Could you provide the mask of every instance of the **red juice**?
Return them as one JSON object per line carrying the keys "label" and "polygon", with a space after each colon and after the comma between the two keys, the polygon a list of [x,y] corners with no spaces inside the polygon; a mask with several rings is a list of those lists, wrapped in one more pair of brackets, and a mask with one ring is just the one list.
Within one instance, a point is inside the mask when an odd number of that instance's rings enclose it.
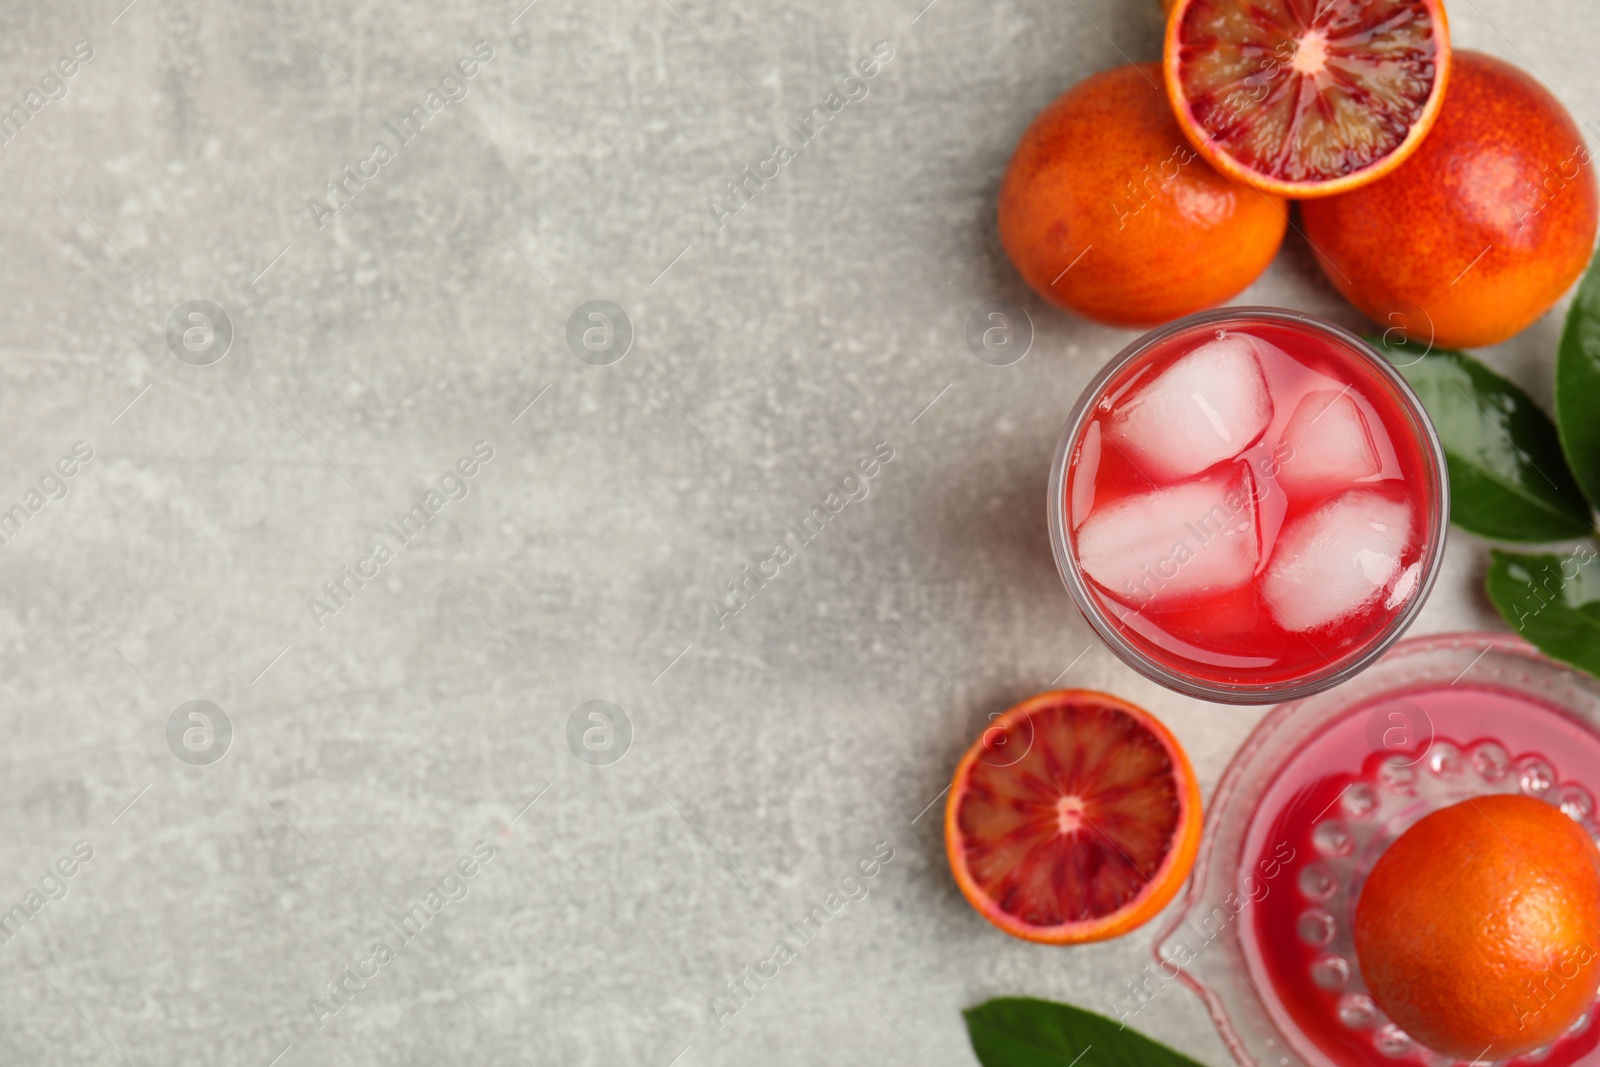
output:
{"label": "red juice", "polygon": [[[1275,879],[1248,909],[1239,937],[1249,978],[1279,1029],[1308,1063],[1353,1066],[1441,1067],[1458,1061],[1423,1048],[1386,1018],[1368,994],[1353,947],[1354,910],[1366,877],[1384,848],[1424,815],[1471,797],[1517,792],[1554,804],[1600,839],[1591,785],[1600,784],[1600,738],[1587,723],[1537,699],[1504,689],[1463,683],[1395,693],[1343,713],[1289,757],[1262,796],[1244,838],[1239,870],[1255,870],[1274,860]],[[1549,1048],[1509,1062],[1556,1067],[1589,1062],[1600,1040],[1591,1010]],[[1400,745],[1374,747],[1375,736],[1393,721],[1415,731]]]}
{"label": "red juice", "polygon": [[1085,397],[1058,483],[1053,525],[1067,542],[1063,572],[1086,614],[1124,659],[1158,680],[1215,700],[1275,701],[1331,685],[1363,666],[1400,635],[1430,585],[1442,546],[1446,506],[1442,456],[1421,408],[1396,373],[1358,339],[1311,318],[1264,309],[1229,309],[1195,317],[1140,347]]}

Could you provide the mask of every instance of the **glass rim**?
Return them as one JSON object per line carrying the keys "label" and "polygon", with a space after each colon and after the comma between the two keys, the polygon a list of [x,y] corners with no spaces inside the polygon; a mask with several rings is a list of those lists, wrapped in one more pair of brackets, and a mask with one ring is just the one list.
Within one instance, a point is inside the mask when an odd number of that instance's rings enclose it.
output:
{"label": "glass rim", "polygon": [[[1333,687],[1365,670],[1404,635],[1424,606],[1438,576],[1449,532],[1450,490],[1444,451],[1434,426],[1417,395],[1396,368],[1360,335],[1305,312],[1264,306],[1241,305],[1207,310],[1179,318],[1139,336],[1113,356],[1081,391],[1057,443],[1049,481],[1047,507],[1052,552],[1063,583],[1092,629],[1123,662],[1145,677],[1179,693],[1208,701],[1239,705],[1265,705],[1300,699]],[[1393,390],[1418,433],[1431,485],[1430,546],[1423,559],[1423,574],[1407,604],[1389,620],[1383,633],[1358,654],[1290,682],[1228,683],[1208,681],[1167,667],[1126,638],[1113,624],[1081,573],[1065,522],[1065,490],[1068,461],[1090,415],[1110,382],[1138,357],[1174,335],[1204,325],[1242,320],[1276,322],[1328,336],[1368,364]]]}

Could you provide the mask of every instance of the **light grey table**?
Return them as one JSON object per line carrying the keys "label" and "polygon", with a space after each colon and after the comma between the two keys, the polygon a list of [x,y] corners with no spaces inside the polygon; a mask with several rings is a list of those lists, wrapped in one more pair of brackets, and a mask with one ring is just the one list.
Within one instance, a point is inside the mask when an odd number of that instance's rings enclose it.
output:
{"label": "light grey table", "polygon": [[[1053,573],[1042,511],[1048,460],[1071,397],[1130,336],[1046,308],[1024,290],[999,252],[991,215],[1002,166],[1033,112],[1090,71],[1159,53],[1154,0],[880,0],[800,5],[669,0],[315,4],[300,0],[6,3],[0,103],[24,108],[0,148],[5,187],[0,511],[23,505],[28,521],[0,544],[0,709],[8,741],[0,792],[0,905],[28,916],[0,929],[0,1062],[46,1064],[948,1065],[972,1064],[959,1010],[994,994],[1039,994],[1097,1007],[1147,959],[1153,927],[1092,948],[1050,949],[1007,939],[970,912],[946,874],[936,799],[978,722],[1051,681],[1108,688],[1157,710],[1186,744],[1209,790],[1260,712],[1199,704],[1145,684],[1094,643]],[[1595,14],[1579,0],[1464,0],[1452,9],[1456,41],[1538,68],[1581,121],[1600,118]],[[1479,592],[1483,547],[1458,533],[1419,632],[1498,625]],[[1356,321],[1296,240],[1243,299]],[[969,312],[995,298],[1026,306],[1037,329],[1032,352],[1009,368],[980,363],[963,340]],[[836,490],[841,510],[732,615],[709,605]],[[1138,1025],[1213,1065],[1227,1059],[1198,1001],[1176,987]],[[568,349],[568,319],[596,299],[621,307],[632,334],[623,359],[594,366]],[[1547,400],[1555,316],[1485,357]],[[789,961],[768,965],[775,943],[837,890],[839,910]],[[709,205],[747,168],[772,176],[735,215]],[[851,98],[808,144],[788,128],[835,91]],[[731,1012],[724,985],[761,966],[777,972]],[[207,333],[189,301],[219,305],[233,334]],[[881,41],[872,79],[842,84]],[[588,719],[592,699],[626,712]],[[877,451],[874,477],[850,478]]]}

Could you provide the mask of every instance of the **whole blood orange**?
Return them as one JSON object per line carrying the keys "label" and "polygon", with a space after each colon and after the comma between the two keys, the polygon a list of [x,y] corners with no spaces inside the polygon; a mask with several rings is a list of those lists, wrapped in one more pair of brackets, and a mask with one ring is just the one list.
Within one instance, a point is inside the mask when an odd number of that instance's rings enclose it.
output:
{"label": "whole blood orange", "polygon": [[1167,729],[1148,713],[1120,699],[1098,692],[1066,690],[1043,693],[1016,706],[994,721],[958,764],[947,801],[945,828],[947,854],[957,884],[971,905],[998,928],[1026,940],[1058,944],[1096,941],[1121,935],[1152,919],[1177,893],[1193,865],[1200,839],[1201,809],[1199,789],[1187,756]]}
{"label": "whole blood orange", "polygon": [[1407,1034],[1438,1052],[1476,1062],[1501,1061],[1546,1045],[1565,1032],[1593,1002],[1600,979],[1600,855],[1586,832],[1572,819],[1544,801],[1513,794],[1470,799],[1425,816],[1393,842],[1381,856],[1360,893],[1354,922],[1358,964],[1375,1001]]}
{"label": "whole blood orange", "polygon": [[1449,93],[1439,120],[1418,151],[1390,175],[1360,190],[1302,205],[1306,234],[1328,278],[1356,307],[1382,326],[1399,328],[1421,342],[1451,347],[1475,347],[1497,343],[1524,329],[1545,312],[1581,274],[1593,245],[1600,208],[1591,158],[1579,130],[1561,104],[1535,80],[1509,64],[1478,52],[1456,52]]}
{"label": "whole blood orange", "polygon": [[1293,198],[1322,197],[1360,187],[1393,170],[1419,147],[1440,111],[1451,66],[1448,27],[1442,0],[1180,0],[1169,10],[1163,64],[1167,91],[1178,120],[1192,144],[1221,172],[1264,190]]}
{"label": "whole blood orange", "polygon": [[1162,90],[1159,66],[1142,63],[1099,73],[1073,87],[1042,111],[1022,136],[1002,182],[998,206],[999,237],[1014,266],[1031,287],[1049,301],[1097,321],[1118,326],[1150,326],[1217,304],[1239,293],[1265,269],[1281,243],[1287,223],[1286,203],[1220,175],[1199,158],[1178,127]]}

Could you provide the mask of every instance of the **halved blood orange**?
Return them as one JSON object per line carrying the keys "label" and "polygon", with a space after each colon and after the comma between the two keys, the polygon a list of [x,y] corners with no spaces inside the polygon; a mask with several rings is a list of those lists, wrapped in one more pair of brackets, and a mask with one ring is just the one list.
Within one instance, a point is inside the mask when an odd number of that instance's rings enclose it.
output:
{"label": "halved blood orange", "polygon": [[1197,853],[1201,829],[1201,795],[1188,758],[1171,733],[1149,713],[1114,696],[1085,690],[1058,690],[1032,697],[997,718],[964,756],[956,769],[946,808],[945,832],[948,857],[955,880],[969,903],[995,926],[1021,939],[1052,944],[1082,943],[1120,936],[1150,920],[1173,898],[1189,874]]}
{"label": "halved blood orange", "polygon": [[1437,117],[1447,87],[1451,50],[1443,0],[1176,0],[1168,15],[1163,64],[1168,96],[1180,125],[1197,150],[1219,171],[1271,194],[1303,199],[1349,191],[1390,173],[1418,147]]}

